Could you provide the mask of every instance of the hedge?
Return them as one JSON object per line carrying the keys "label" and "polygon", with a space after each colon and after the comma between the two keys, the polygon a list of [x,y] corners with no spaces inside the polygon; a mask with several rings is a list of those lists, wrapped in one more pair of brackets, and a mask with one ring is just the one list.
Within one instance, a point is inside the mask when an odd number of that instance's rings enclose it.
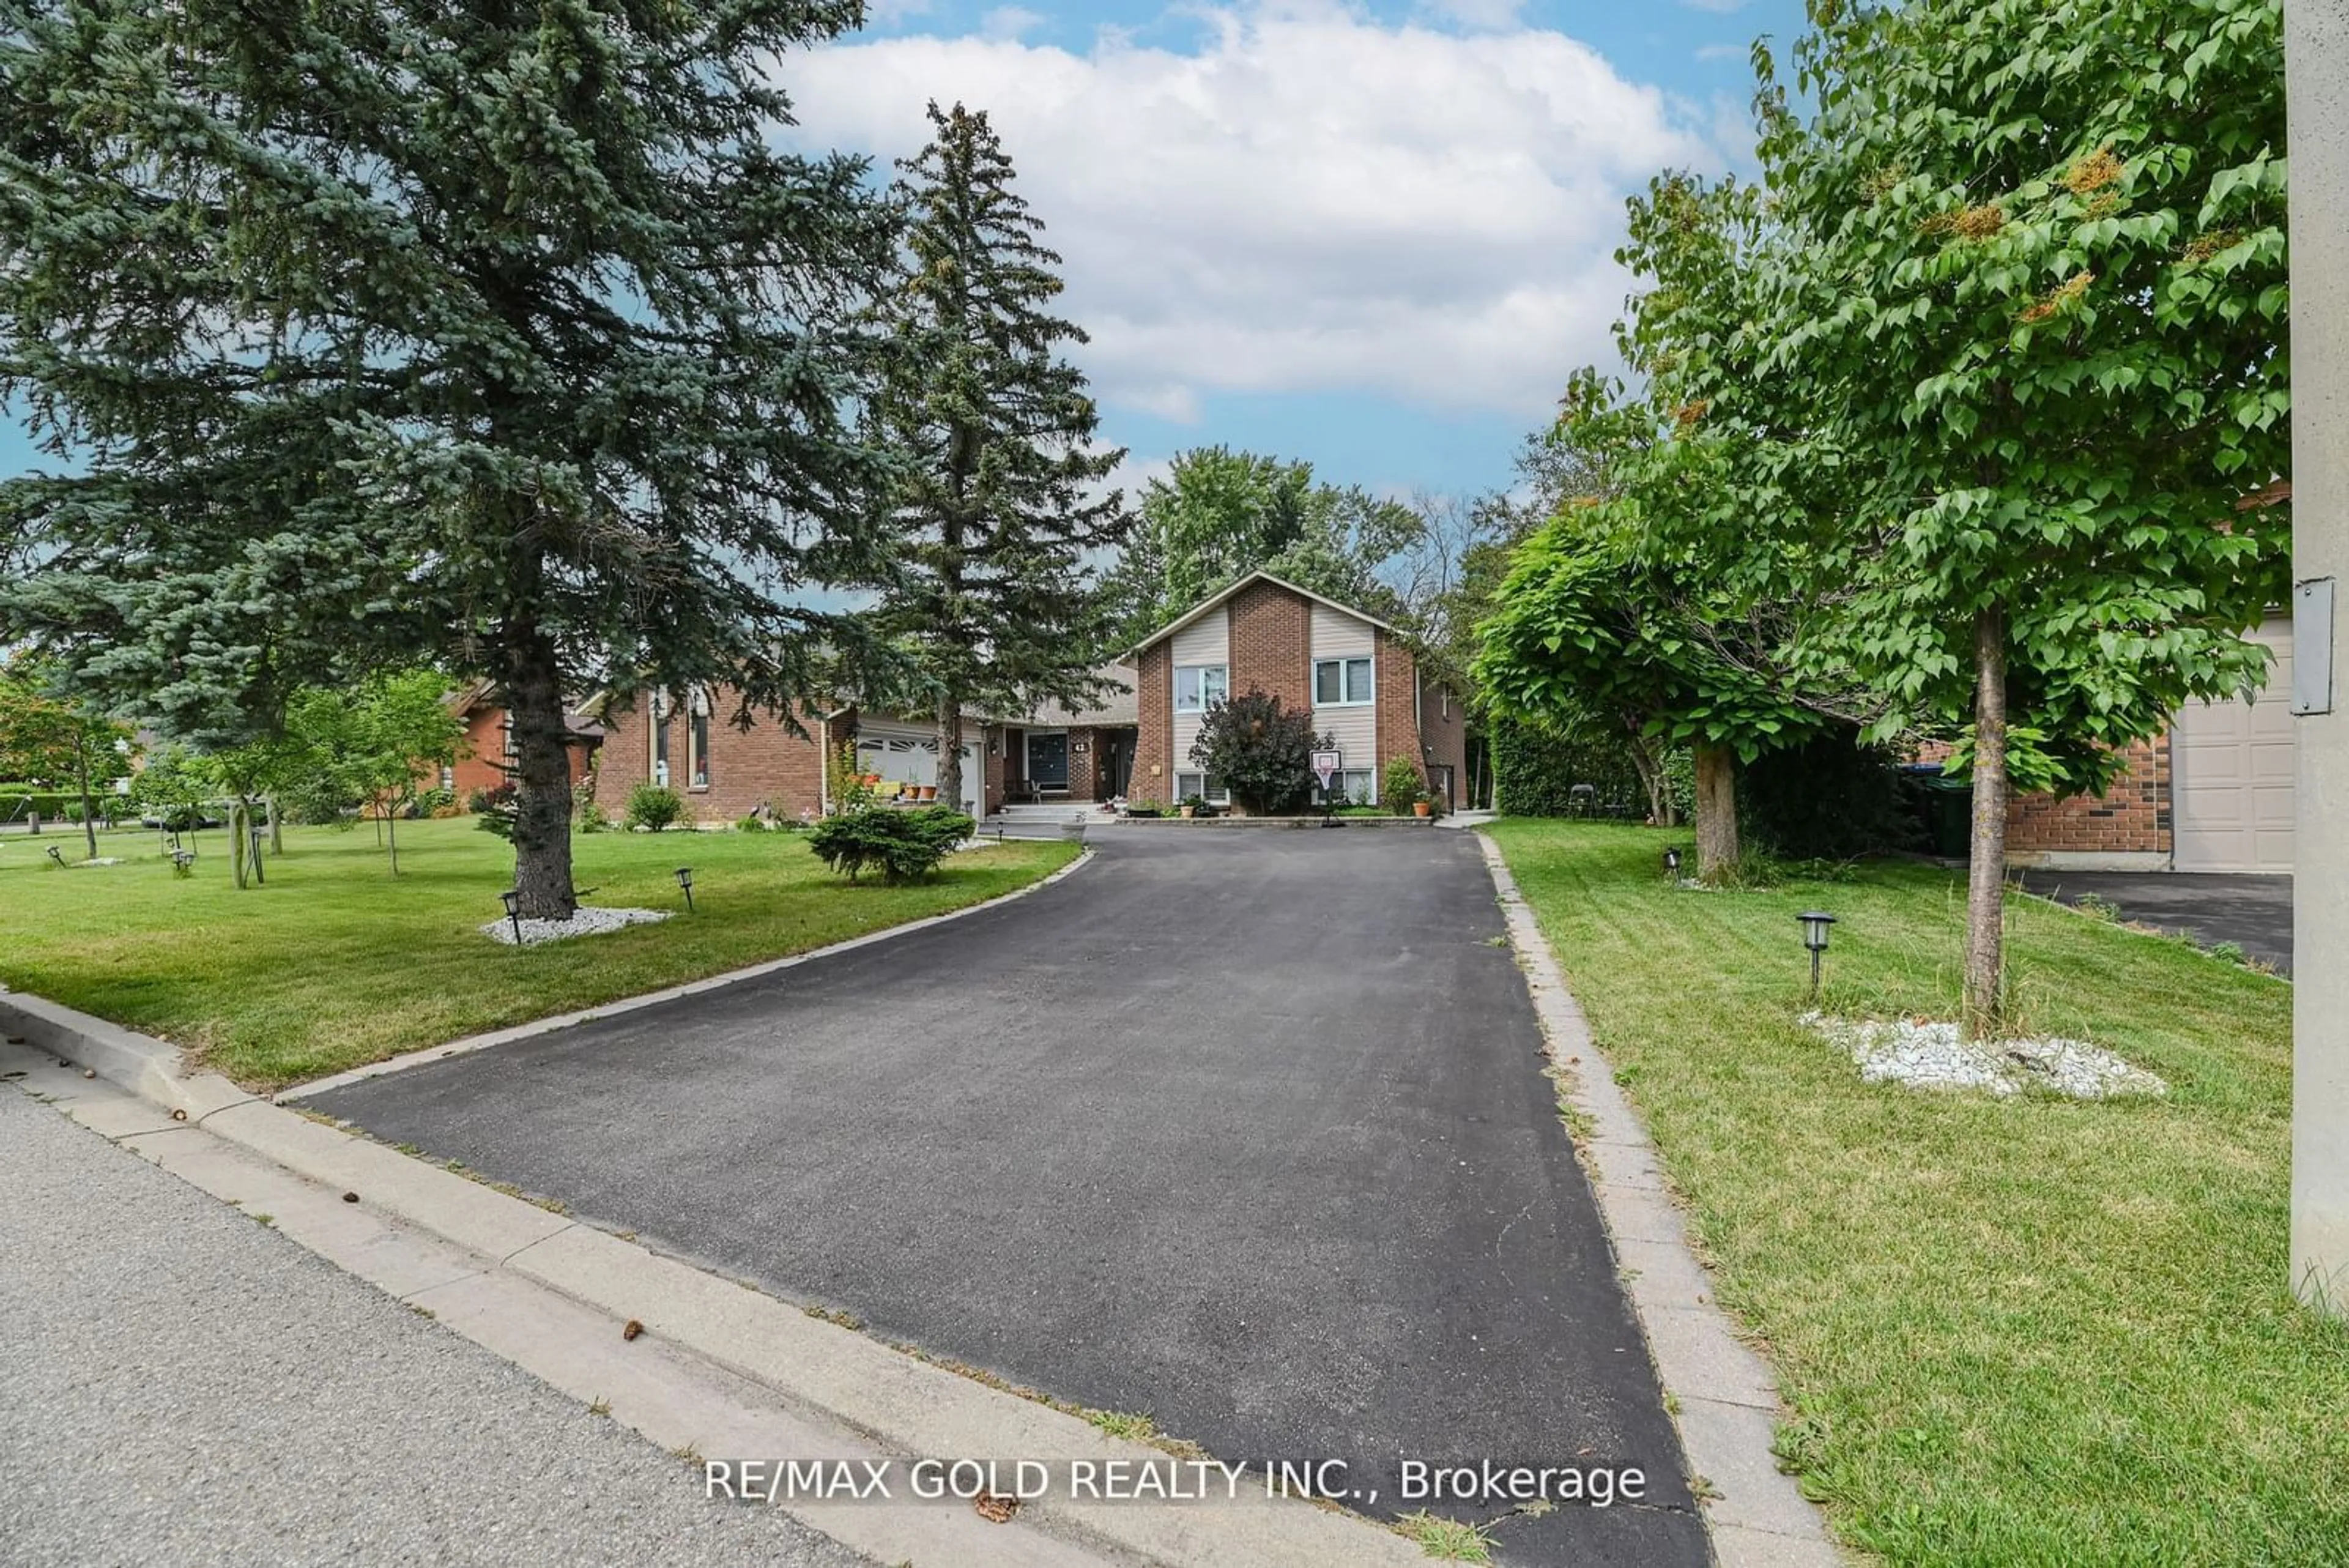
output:
{"label": "hedge", "polygon": [[1488,742],[1497,804],[1509,815],[1559,816],[1574,815],[1573,787],[1585,783],[1593,786],[1598,809],[1619,804],[1633,820],[1645,819],[1649,801],[1628,741],[1578,731],[1560,732],[1496,718],[1489,727]]}

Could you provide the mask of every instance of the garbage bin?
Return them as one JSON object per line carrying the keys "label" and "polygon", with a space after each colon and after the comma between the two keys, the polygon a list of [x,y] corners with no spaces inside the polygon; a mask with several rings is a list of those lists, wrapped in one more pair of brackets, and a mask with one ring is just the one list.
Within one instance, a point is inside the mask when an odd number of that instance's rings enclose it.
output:
{"label": "garbage bin", "polygon": [[1913,783],[1925,845],[1930,853],[1941,858],[1966,859],[1971,850],[1972,791],[1970,781],[1949,778],[1940,764],[1919,764],[1904,769]]}

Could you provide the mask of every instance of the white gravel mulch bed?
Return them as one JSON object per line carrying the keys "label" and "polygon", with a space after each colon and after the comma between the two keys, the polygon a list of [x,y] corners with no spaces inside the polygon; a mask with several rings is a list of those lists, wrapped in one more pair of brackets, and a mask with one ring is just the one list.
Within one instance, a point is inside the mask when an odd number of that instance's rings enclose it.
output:
{"label": "white gravel mulch bed", "polygon": [[1967,1043],[1956,1023],[1906,1019],[1891,1022],[1834,1018],[1814,1011],[1798,1020],[1852,1057],[1866,1083],[1891,1082],[1925,1089],[1982,1089],[2004,1097],[2034,1085],[2079,1099],[2101,1099],[2127,1095],[2164,1095],[2168,1086],[2160,1077],[2089,1043],[2053,1036]]}
{"label": "white gravel mulch bed", "polygon": [[[569,921],[525,919],[519,921],[522,945],[526,946],[616,930],[632,925],[667,920],[672,917],[672,911],[636,908],[600,908],[580,907]],[[505,945],[515,945],[514,922],[504,917],[480,926],[481,933]]]}

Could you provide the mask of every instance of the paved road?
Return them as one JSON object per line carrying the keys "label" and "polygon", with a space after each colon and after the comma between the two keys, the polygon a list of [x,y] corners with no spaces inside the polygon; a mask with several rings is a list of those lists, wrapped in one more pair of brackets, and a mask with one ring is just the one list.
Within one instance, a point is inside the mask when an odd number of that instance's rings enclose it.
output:
{"label": "paved road", "polygon": [[2033,870],[2023,874],[2028,890],[2071,903],[2090,893],[2118,906],[2122,918],[2190,936],[2207,945],[2233,940],[2251,957],[2274,963],[2287,975],[2292,971],[2292,882],[2290,875],[2238,875],[2169,872],[2164,873],[2066,872]]}
{"label": "paved road", "polygon": [[731,1563],[843,1568],[869,1562],[778,1512],[708,1504],[689,1468],[243,1216],[6,1085],[0,1085],[0,1564],[57,1564],[479,1563],[485,1565]]}
{"label": "paved road", "polygon": [[1540,1064],[1538,1033],[1475,843],[1464,833],[1122,828],[1099,834],[1100,862],[1027,899],[739,986],[327,1092],[318,1107],[570,1204],[581,1214],[792,1295],[854,1311],[878,1333],[1101,1408],[1143,1412],[1226,1459],[1345,1459],[1393,1505],[1399,1459],[1643,1467],[1656,1505],[1509,1519],[1500,1529],[1503,1562],[1659,1564],[1706,1560],[1672,1432]]}

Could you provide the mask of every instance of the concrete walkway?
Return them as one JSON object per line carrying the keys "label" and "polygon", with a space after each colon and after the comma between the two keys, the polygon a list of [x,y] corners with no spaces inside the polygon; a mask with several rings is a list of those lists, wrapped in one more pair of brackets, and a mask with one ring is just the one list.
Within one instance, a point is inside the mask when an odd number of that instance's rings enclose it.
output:
{"label": "concrete walkway", "polygon": [[2292,968],[2292,877],[2289,875],[2240,875],[2172,872],[2132,873],[2033,870],[2023,874],[2027,890],[2071,904],[2090,894],[2119,908],[2120,919],[2189,936],[2206,946],[2231,940],[2249,957],[2274,964],[2288,976]]}
{"label": "concrete walkway", "polygon": [[778,1564],[787,1568],[849,1568],[872,1562],[775,1510],[709,1504],[697,1470],[222,1203],[9,1087],[0,1085],[0,1563],[188,1564],[284,1563],[548,1564]]}

